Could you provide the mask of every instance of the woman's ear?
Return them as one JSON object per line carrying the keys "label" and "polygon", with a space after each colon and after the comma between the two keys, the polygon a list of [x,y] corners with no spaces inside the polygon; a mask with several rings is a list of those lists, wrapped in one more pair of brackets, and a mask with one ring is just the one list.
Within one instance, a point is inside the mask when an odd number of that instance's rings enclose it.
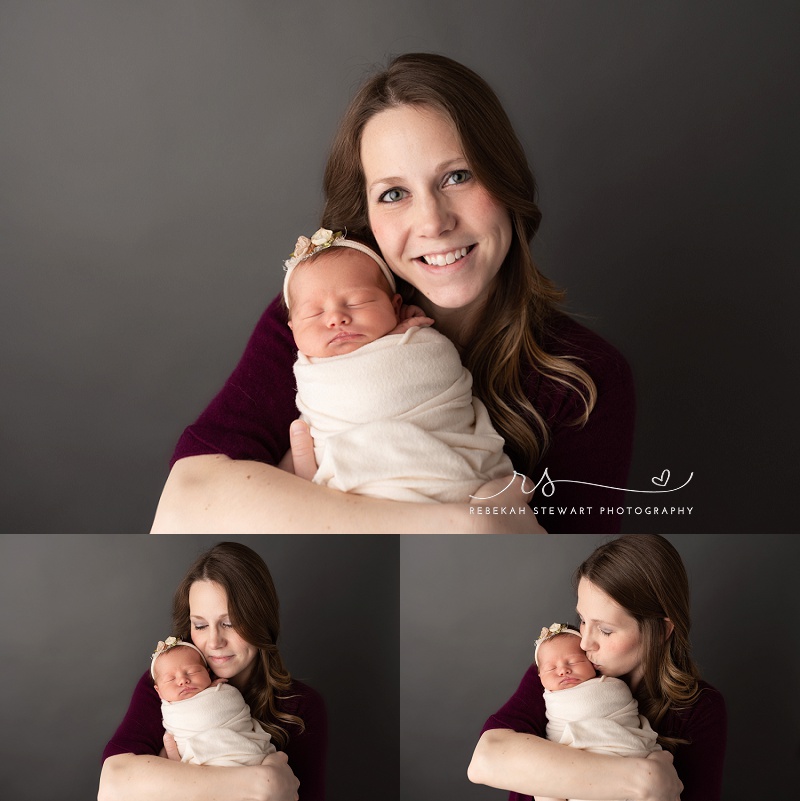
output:
{"label": "woman's ear", "polygon": [[674,630],[674,625],[672,621],[667,617],[664,618],[665,628],[665,638],[664,636],[665,641],[669,639]]}

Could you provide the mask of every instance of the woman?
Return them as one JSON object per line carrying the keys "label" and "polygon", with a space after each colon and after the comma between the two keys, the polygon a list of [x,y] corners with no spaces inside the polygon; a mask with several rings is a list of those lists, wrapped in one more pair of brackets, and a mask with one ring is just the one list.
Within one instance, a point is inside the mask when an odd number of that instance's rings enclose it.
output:
{"label": "woman", "polygon": [[625,679],[638,701],[640,713],[645,715],[659,736],[658,741],[664,750],[645,759],[623,758],[577,750],[544,739],[546,722],[541,683],[534,666],[529,669],[513,697],[487,721],[467,772],[473,782],[513,791],[509,797],[520,801],[535,795],[565,798],[623,798],[639,801],[720,801],[726,732],[725,703],[720,693],[701,679],[689,651],[689,582],[681,558],[673,546],[661,536],[631,536],[618,538],[598,547],[575,572],[582,647],[601,674]]}
{"label": "woman", "polygon": [[[452,60],[431,53],[402,55],[364,85],[350,104],[335,139],[326,168],[324,227],[347,231],[377,247],[406,288],[406,301],[421,306],[458,348],[474,379],[474,392],[484,402],[517,470],[539,480],[545,469],[559,483],[552,501],[535,495],[538,504],[580,508],[570,520],[540,512],[549,530],[617,530],[615,492],[588,484],[624,488],[631,456],[634,405],[632,379],[626,362],[609,344],[556,310],[562,294],[535,268],[529,248],[541,216],[535,201],[535,183],[522,148],[496,95],[478,75]],[[289,425],[297,416],[291,367],[295,350],[278,298],[263,315],[238,367],[211,405],[180,439],[156,517],[155,531],[185,530],[403,532],[536,531],[533,514],[484,517],[465,504],[415,505],[346,495],[312,485],[275,467],[289,447]],[[291,429],[296,468],[308,448],[307,433],[300,424]],[[502,498],[510,507],[532,500],[517,486]],[[476,493],[487,498],[507,483]]]}
{"label": "woman", "polygon": [[173,633],[199,647],[215,676],[227,680],[243,694],[254,716],[270,735],[279,752],[266,757],[262,766],[233,768],[201,766],[181,763],[172,739],[164,734],[159,700],[147,670],[135,689],[128,712],[104,752],[99,799],[140,799],[146,797],[183,800],[216,798],[294,801],[300,781],[303,801],[323,800],[326,741],[326,718],[323,700],[313,689],[291,678],[283,665],[277,645],[279,633],[279,602],[266,563],[254,551],[238,543],[220,543],[198,557],[176,590],[173,603]]}

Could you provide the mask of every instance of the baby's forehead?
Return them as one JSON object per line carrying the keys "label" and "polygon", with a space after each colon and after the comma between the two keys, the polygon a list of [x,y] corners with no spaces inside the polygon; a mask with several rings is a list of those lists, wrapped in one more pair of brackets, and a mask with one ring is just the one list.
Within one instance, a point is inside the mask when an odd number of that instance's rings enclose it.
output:
{"label": "baby's forehead", "polygon": [[370,256],[352,248],[337,247],[327,249],[303,261],[294,268],[291,283],[297,286],[298,277],[300,290],[311,291],[321,286],[328,287],[336,287],[345,278],[383,289],[388,293],[390,289],[379,266]]}
{"label": "baby's forehead", "polygon": [[580,646],[580,638],[575,635],[561,633],[547,639],[539,646],[540,662],[544,656],[556,653],[571,652],[583,652]]}
{"label": "baby's forehead", "polygon": [[205,667],[202,657],[195,649],[185,646],[175,646],[166,653],[158,657],[155,664],[155,670],[158,671],[160,667],[169,666],[185,663],[197,663]]}

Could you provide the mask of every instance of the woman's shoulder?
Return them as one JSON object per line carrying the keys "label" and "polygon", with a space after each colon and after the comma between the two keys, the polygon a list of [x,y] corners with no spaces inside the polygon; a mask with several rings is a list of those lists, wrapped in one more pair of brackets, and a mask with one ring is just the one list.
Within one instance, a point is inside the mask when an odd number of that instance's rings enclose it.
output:
{"label": "woman's shoulder", "polygon": [[324,699],[320,693],[309,685],[296,679],[292,679],[289,691],[280,694],[280,705],[281,711],[298,716],[304,720],[308,717],[325,716],[326,712]]}
{"label": "woman's shoulder", "polygon": [[725,730],[727,723],[727,715],[725,701],[722,693],[706,681],[701,680],[698,685],[699,689],[698,695],[692,704],[687,707],[670,710],[665,718],[665,727],[671,730],[667,736],[677,737],[691,741],[701,732],[713,730]]}
{"label": "woman's shoulder", "polygon": [[699,694],[693,708],[700,711],[717,713],[725,711],[725,702],[724,697],[720,691],[707,682],[699,680]]}
{"label": "woman's shoulder", "polygon": [[[553,315],[539,344],[548,355],[568,359],[584,370],[591,378],[597,390],[597,401],[593,415],[596,422],[608,415],[614,421],[621,419],[632,420],[635,407],[635,391],[632,371],[626,359],[619,350],[600,335],[565,314],[558,312]],[[570,424],[583,413],[583,402],[580,394],[561,382],[546,378],[534,370],[529,373],[526,383],[528,393],[553,430],[565,422]]]}
{"label": "woman's shoulder", "polygon": [[604,377],[615,375],[633,379],[628,361],[619,350],[599,334],[564,313],[558,312],[553,315],[546,330],[542,344],[545,351],[554,355],[580,360],[580,365],[586,369],[595,381]]}

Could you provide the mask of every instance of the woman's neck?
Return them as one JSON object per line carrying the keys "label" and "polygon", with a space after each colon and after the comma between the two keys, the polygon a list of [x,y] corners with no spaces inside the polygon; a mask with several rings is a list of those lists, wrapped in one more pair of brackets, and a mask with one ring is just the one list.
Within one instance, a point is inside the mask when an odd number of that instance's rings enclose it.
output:
{"label": "woman's neck", "polygon": [[637,667],[636,669],[626,676],[622,678],[627,682],[632,693],[634,696],[640,687],[643,679],[643,671],[641,667]]}
{"label": "woman's neck", "polygon": [[431,303],[426,297],[418,294],[413,302],[420,306],[427,315],[435,320],[435,328],[453,342],[460,354],[472,336],[484,302],[473,306],[456,308],[443,308]]}

